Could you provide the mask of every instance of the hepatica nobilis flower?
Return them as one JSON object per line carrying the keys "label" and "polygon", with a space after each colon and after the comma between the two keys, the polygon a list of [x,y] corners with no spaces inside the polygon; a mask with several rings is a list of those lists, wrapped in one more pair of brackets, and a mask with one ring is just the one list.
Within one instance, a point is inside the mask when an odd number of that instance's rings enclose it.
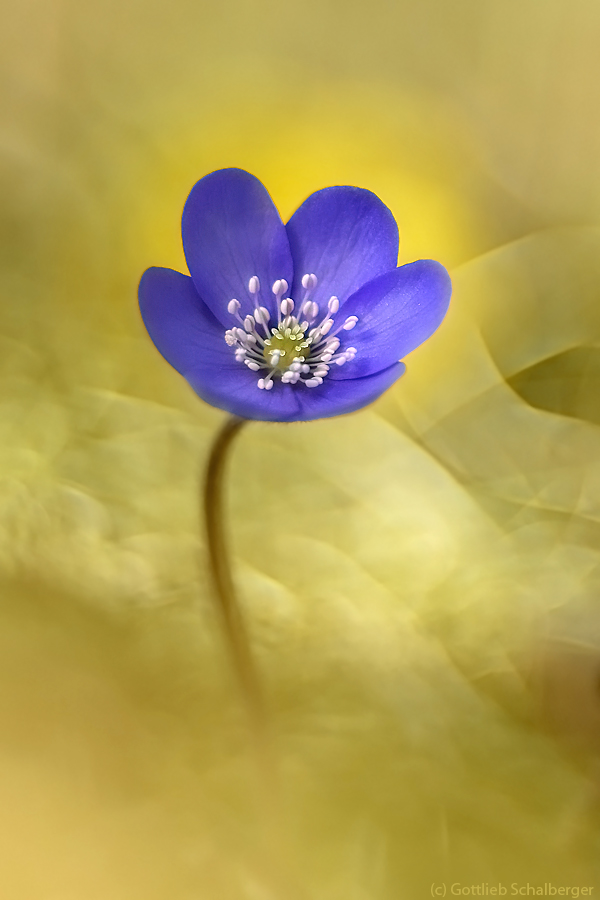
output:
{"label": "hepatica nobilis flower", "polygon": [[436,261],[422,260],[397,267],[398,229],[390,210],[370,191],[350,186],[331,187],[313,193],[284,225],[266,189],[255,177],[239,169],[223,169],[207,175],[194,186],[185,205],[182,221],[183,246],[191,277],[166,268],[149,268],[140,280],[139,295],[142,317],[156,348],[206,402],[243,418],[291,422],[321,418],[355,411],[378,398],[406,369],[399,360],[427,339],[438,327],[447,309],[452,287],[446,270]]}

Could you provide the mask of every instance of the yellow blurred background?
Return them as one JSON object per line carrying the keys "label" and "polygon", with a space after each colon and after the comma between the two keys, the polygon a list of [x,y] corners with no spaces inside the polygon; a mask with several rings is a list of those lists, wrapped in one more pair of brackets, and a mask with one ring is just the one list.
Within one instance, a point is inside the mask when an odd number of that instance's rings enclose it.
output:
{"label": "yellow blurred background", "polygon": [[[226,0],[220,6],[201,0],[23,0],[4,5],[1,30],[2,306],[0,312],[0,898],[19,900],[414,900],[431,896],[432,885],[558,885],[600,887],[600,614],[600,63],[600,6],[593,0],[323,0]],[[279,762],[280,821],[276,841],[246,740],[244,718],[208,594],[198,509],[200,471],[223,414],[204,405],[156,353],[139,320],[135,288],[147,265],[184,266],[178,224],[191,184],[216,167],[248,168],[264,182],[286,218],[311,191],[334,183],[373,189],[395,213],[401,230],[401,262],[432,256],[452,269],[455,288],[450,316],[435,337],[409,357],[407,374],[372,408],[347,417],[302,425],[250,425],[234,450],[230,494],[236,577],[268,699]]]}

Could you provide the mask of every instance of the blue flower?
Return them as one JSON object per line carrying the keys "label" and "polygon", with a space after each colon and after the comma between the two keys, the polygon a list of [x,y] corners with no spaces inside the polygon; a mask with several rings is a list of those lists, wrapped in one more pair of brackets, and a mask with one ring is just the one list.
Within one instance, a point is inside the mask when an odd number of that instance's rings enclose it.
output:
{"label": "blue flower", "polygon": [[446,312],[451,292],[449,275],[439,263],[424,259],[397,268],[398,228],[390,211],[372,192],[354,187],[331,187],[313,193],[284,225],[266,189],[255,177],[239,169],[223,169],[207,175],[194,186],[185,205],[182,221],[183,246],[191,277],[166,268],[148,268],[138,288],[142,318],[157,349],[206,402],[243,418],[289,422],[315,419],[352,412],[374,401],[406,371],[401,359],[435,332]]}

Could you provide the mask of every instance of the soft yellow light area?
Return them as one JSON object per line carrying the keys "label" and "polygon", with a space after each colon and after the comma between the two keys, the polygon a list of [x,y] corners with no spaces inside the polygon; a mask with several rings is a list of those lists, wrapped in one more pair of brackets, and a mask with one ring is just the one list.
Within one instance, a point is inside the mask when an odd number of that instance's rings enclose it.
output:
{"label": "soft yellow light area", "polygon": [[[0,896],[9,900],[418,900],[474,885],[553,885],[599,889],[600,574],[600,293],[599,12],[593,0],[455,0],[315,2],[156,0],[25,0],[4,6],[1,34],[2,298],[0,316]],[[155,351],[139,319],[135,289],[150,264],[185,269],[179,230],[182,205],[195,180],[224,165],[246,167],[264,181],[285,219],[314,190],[332,184],[356,184],[376,192],[393,211],[401,230],[401,261],[435,257],[452,269],[455,288],[450,314],[436,335],[407,359],[408,372],[375,406],[348,417],[291,426],[254,423],[242,431],[231,461],[229,504],[236,581],[265,687],[279,764],[278,802],[264,796],[208,588],[199,510],[200,474],[223,414],[205,405]]]}
{"label": "soft yellow light area", "polygon": [[[155,187],[144,185],[152,211],[139,226],[149,231],[149,241],[161,241],[155,252],[162,255],[178,239],[176,219],[189,188],[201,174],[230,165],[253,171],[268,187],[286,221],[310,192],[332,184],[354,184],[373,190],[390,206],[401,227],[401,261],[427,256],[439,258],[450,266],[495,245],[498,229],[477,205],[465,202],[465,194],[492,189],[474,157],[456,114],[438,97],[382,85],[351,83],[310,90],[293,104],[293,118],[290,122],[290,98],[266,83],[263,103],[257,107],[244,96],[231,98],[199,123],[184,122],[189,130],[161,135],[164,155],[148,176]],[[175,266],[185,266],[180,251],[172,251],[168,261]],[[168,215],[170,230],[165,234]],[[206,142],[207,129],[212,137]]]}

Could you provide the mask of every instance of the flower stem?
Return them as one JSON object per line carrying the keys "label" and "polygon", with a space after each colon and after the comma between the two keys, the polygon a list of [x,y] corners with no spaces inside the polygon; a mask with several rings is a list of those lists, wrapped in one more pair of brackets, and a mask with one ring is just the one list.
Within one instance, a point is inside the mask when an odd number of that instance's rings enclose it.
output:
{"label": "flower stem", "polygon": [[204,486],[203,507],[210,569],[217,606],[226,640],[244,704],[248,714],[250,726],[257,744],[265,752],[267,744],[267,722],[261,686],[244,621],[237,599],[231,573],[224,513],[224,489],[226,469],[230,448],[247,420],[231,415],[216,436],[209,458]]}
{"label": "flower stem", "polygon": [[236,596],[230,567],[224,509],[226,468],[231,446],[247,420],[233,416],[228,418],[216,437],[210,453],[204,486],[203,507],[210,569],[218,611],[248,718],[257,768],[257,820],[262,837],[259,854],[264,861],[266,876],[270,885],[269,896],[285,897],[289,900],[307,900],[288,841],[288,827],[280,799],[279,772],[260,681],[242,614]]}

